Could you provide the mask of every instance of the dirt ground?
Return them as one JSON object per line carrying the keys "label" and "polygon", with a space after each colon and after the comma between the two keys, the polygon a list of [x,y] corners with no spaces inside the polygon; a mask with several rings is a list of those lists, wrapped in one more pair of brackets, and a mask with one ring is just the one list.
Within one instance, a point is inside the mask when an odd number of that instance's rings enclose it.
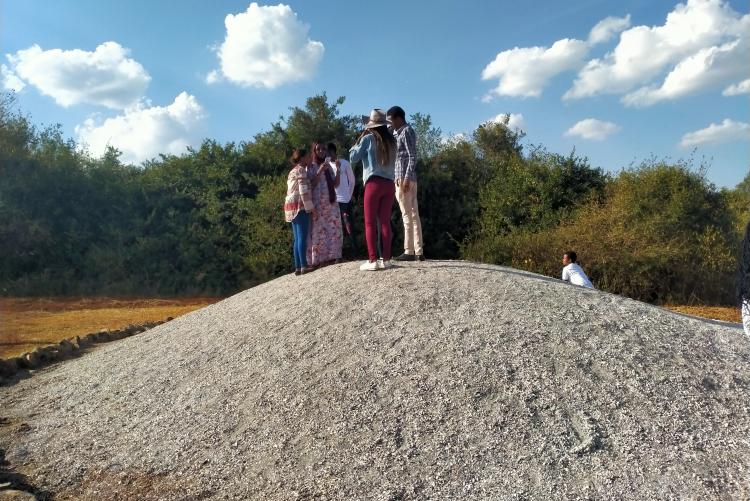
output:
{"label": "dirt ground", "polygon": [[176,317],[216,302],[223,298],[207,297],[164,299],[141,298],[126,299],[118,298],[0,298],[0,357],[11,357],[32,350],[38,346],[58,342],[62,339],[107,329],[116,329],[132,324],[161,320],[171,317]]}

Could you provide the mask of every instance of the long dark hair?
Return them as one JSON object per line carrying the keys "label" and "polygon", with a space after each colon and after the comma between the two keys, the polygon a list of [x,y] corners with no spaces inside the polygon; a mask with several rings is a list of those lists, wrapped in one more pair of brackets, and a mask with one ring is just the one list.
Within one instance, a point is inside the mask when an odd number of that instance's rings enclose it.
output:
{"label": "long dark hair", "polygon": [[377,127],[366,129],[361,135],[357,142],[366,135],[370,134],[375,142],[376,152],[376,156],[378,163],[382,166],[390,164],[395,160],[396,148],[396,141],[386,125],[382,125]]}
{"label": "long dark hair", "polygon": [[738,277],[738,298],[741,304],[745,300],[750,300],[750,220],[747,225],[742,245],[742,249],[739,266]]}
{"label": "long dark hair", "polygon": [[306,155],[308,151],[303,148],[301,149],[294,149],[294,150],[289,160],[292,165],[292,166],[296,166]]}

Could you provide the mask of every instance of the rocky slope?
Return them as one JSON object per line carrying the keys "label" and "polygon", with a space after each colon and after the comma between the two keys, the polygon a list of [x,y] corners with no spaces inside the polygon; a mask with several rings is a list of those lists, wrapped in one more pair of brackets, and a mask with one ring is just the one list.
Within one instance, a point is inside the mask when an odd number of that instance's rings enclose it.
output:
{"label": "rocky slope", "polygon": [[0,389],[0,444],[10,465],[40,490],[60,499],[518,499],[750,499],[750,343],[738,326],[690,318],[656,307],[507,268],[463,262],[431,261],[374,273],[359,273],[356,262],[333,266],[299,277],[285,276],[155,328],[46,369]]}

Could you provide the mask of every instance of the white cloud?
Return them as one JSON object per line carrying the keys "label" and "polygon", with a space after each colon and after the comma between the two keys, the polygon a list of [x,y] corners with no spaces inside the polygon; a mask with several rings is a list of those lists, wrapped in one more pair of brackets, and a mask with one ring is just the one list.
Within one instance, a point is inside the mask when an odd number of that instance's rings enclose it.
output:
{"label": "white cloud", "polygon": [[667,76],[660,87],[643,87],[622,97],[622,102],[628,106],[649,106],[664,100],[672,100],[707,89],[718,87],[740,76],[750,73],[750,39],[739,39],[723,45],[702,49],[695,54],[682,60]]}
{"label": "white cloud", "polygon": [[469,140],[469,138],[466,134],[462,133],[453,133],[447,136],[443,136],[440,140],[441,144],[448,146],[452,146]]}
{"label": "white cloud", "polygon": [[[217,51],[220,62],[220,72],[222,76],[231,82],[244,86],[264,87],[271,89],[287,83],[309,79],[316,70],[324,52],[323,43],[308,39],[309,26],[298,19],[296,14],[288,5],[260,6],[253,1],[245,12],[234,15],[230,14],[225,17],[226,34],[225,39]],[[214,83],[219,80],[219,72],[215,69],[207,77],[207,83]]]}
{"label": "white cloud", "polygon": [[[557,40],[550,48],[543,47],[515,48],[500,52],[493,61],[486,66],[482,73],[482,80],[499,79],[498,86],[491,92],[495,95],[525,97],[539,97],[550,79],[563,72],[579,68],[583,63],[590,46],[584,41],[572,39]],[[486,97],[484,101],[490,99]]]}
{"label": "white cloud", "polygon": [[507,127],[512,130],[519,129],[525,132],[526,126],[523,114],[507,113],[502,113],[489,120],[489,122],[504,123],[506,117],[508,117]]}
{"label": "white cloud", "polygon": [[621,130],[621,127],[614,123],[591,118],[587,118],[578,122],[566,131],[564,135],[569,137],[578,136],[584,139],[597,141],[601,141],[605,139],[609,136]]}
{"label": "white cloud", "polygon": [[10,91],[19,92],[23,90],[26,85],[13,71],[9,69],[6,65],[2,64],[0,67],[0,81],[2,85],[3,90]]}
{"label": "white cloud", "polygon": [[182,92],[175,99],[173,103],[165,107],[146,107],[142,104],[125,110],[124,114],[107,119],[100,123],[91,117],[74,129],[78,139],[93,154],[99,156],[104,153],[108,144],[122,151],[123,162],[138,163],[156,157],[161,153],[168,154],[179,154],[185,151],[187,146],[196,146],[200,140],[200,129],[205,116],[203,109],[194,96]]}
{"label": "white cloud", "polygon": [[221,81],[221,76],[220,72],[216,70],[213,70],[207,74],[206,78],[206,82],[209,84],[213,84],[218,82]]}
{"label": "white cloud", "polygon": [[724,89],[721,95],[728,96],[734,96],[744,94],[750,94],[750,78],[745,80],[731,85]]}
{"label": "white cloud", "polygon": [[606,42],[619,33],[631,26],[630,15],[628,15],[624,18],[613,17],[611,16],[606,18],[595,25],[590,32],[588,40],[590,44],[596,44]]}
{"label": "white cloud", "polygon": [[594,45],[605,41],[630,25],[630,16],[623,18],[609,17],[599,22],[591,31],[588,41],[566,38],[554,42],[551,47],[518,47],[500,52],[482,71],[482,80],[499,79],[498,86],[482,98],[482,102],[490,102],[494,96],[539,97],[544,88],[553,77],[561,73],[581,68],[590,49]]}
{"label": "white cloud", "polygon": [[[714,54],[730,51],[724,55],[736,62],[747,49],[744,40],[750,27],[750,15],[742,16],[722,0],[688,0],[686,4],[679,4],[669,13],[663,26],[636,26],[622,32],[619,42],[613,51],[601,58],[589,61],[579,73],[571,89],[564,95],[564,99],[575,99],[602,94],[614,94],[627,93],[639,86],[647,86],[666,72],[683,64],[669,82],[664,82],[665,90],[651,94],[655,88],[646,88],[638,91],[627,99],[630,104],[655,102],[670,94],[670,89],[692,89],[684,92],[694,92],[712,85],[729,75],[705,75],[697,70],[703,61],[703,72],[714,73],[725,64],[713,65],[709,49],[714,48]],[[692,86],[680,81],[679,76],[689,74],[691,68],[694,75],[700,74],[699,84]],[[735,52],[728,49],[731,43],[740,40]]]}
{"label": "white cloud", "polygon": [[714,145],[742,140],[746,140],[750,139],[750,124],[729,119],[725,119],[719,124],[711,123],[708,127],[695,131],[687,133],[683,136],[680,142],[680,146],[687,148],[703,145]]}
{"label": "white cloud", "polygon": [[52,97],[59,105],[66,107],[83,103],[100,105],[115,109],[122,109],[138,101],[143,95],[151,78],[140,63],[127,57],[130,52],[115,42],[105,42],[97,47],[94,52],[77,49],[73,50],[64,50],[58,49],[42,50],[37,44],[8,56],[13,70],[24,80],[37,88],[42,94]]}

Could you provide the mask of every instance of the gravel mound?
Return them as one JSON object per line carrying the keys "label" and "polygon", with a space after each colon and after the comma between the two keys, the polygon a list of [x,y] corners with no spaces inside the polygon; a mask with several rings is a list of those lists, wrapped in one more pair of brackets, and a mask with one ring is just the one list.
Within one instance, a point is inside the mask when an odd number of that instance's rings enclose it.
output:
{"label": "gravel mound", "polygon": [[122,341],[112,343],[0,389],[0,444],[10,465],[43,492],[54,493],[55,499],[378,499],[750,499],[750,344],[738,325],[699,320],[625,298],[502,267],[455,261],[428,261],[374,273],[357,272],[357,262],[333,266],[299,277],[285,276]]}

